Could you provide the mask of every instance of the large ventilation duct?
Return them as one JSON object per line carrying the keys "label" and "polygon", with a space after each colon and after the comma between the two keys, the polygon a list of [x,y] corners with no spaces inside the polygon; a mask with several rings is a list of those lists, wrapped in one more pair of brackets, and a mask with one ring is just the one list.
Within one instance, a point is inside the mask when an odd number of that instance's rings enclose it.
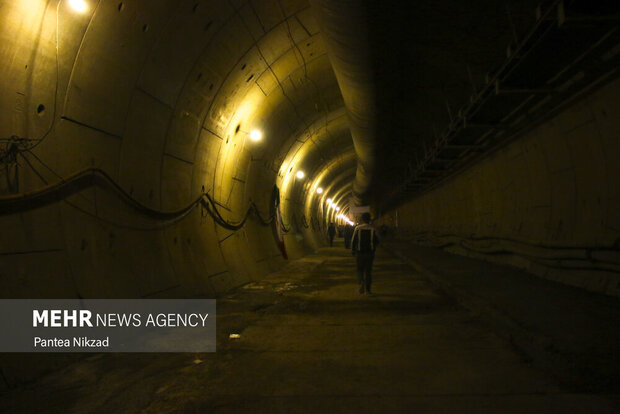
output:
{"label": "large ventilation duct", "polygon": [[315,15],[326,41],[327,49],[345,104],[355,149],[358,159],[354,188],[354,195],[359,203],[367,202],[368,191],[375,164],[376,123],[376,97],[368,37],[368,28],[367,9],[357,0],[311,0]]}

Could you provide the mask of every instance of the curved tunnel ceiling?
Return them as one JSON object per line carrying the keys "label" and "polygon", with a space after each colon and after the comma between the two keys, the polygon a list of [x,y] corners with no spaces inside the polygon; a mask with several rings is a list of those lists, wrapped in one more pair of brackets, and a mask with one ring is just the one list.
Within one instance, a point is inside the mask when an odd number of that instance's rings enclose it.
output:
{"label": "curved tunnel ceiling", "polygon": [[[467,135],[472,129],[490,131],[488,140],[505,143],[506,120],[533,126],[530,109],[557,100],[567,104],[613,65],[618,71],[617,35],[617,1],[599,9],[598,3],[581,0],[551,0],[534,12],[539,0],[440,0],[419,0],[410,4],[399,0],[0,0],[0,287],[5,298],[212,298],[258,280],[326,243],[326,224],[338,215],[329,198],[347,215],[350,200],[366,203],[384,215],[385,224],[396,223],[407,241],[422,233],[437,246],[447,242],[511,265],[521,263],[550,279],[617,295],[616,276],[598,276],[617,265],[609,255],[618,246],[617,144],[616,89],[563,116],[562,121],[519,146],[433,193],[407,203],[414,192],[438,184],[441,174],[458,171],[449,164],[462,155],[464,163],[475,159],[479,135]],[[456,119],[461,120],[455,146],[438,155],[427,150]],[[43,360],[10,356],[10,363],[23,379],[49,368]],[[466,119],[459,110],[485,92],[501,100],[484,101],[488,117]],[[410,172],[427,153],[433,161],[419,176]],[[537,95],[534,106],[514,95]],[[596,113],[596,123],[581,126],[581,120]],[[530,26],[549,35],[529,38]],[[584,61],[563,71],[586,52],[593,51]],[[505,64],[526,57],[527,66]],[[86,5],[83,13],[70,6],[81,1]],[[503,66],[512,76],[499,78]],[[258,141],[251,138],[255,130],[263,135]]]}
{"label": "curved tunnel ceiling", "polygon": [[[3,3],[3,42],[10,46],[11,61],[4,69],[2,108],[13,107],[16,94],[21,110],[15,115],[2,115],[1,136],[16,136],[31,140],[21,155],[30,162],[20,167],[18,193],[27,192],[58,181],[86,168],[99,168],[108,174],[128,195],[149,208],[168,211],[181,209],[205,191],[213,200],[223,220],[240,222],[253,202],[263,218],[270,215],[273,184],[280,186],[284,223],[301,214],[309,186],[320,184],[320,178],[356,165],[342,97],[324,45],[324,40],[307,1],[86,1],[87,9],[83,14],[71,9],[69,2],[23,0]],[[198,281],[206,271],[209,281],[206,294],[221,291],[270,270],[280,257],[270,228],[250,219],[240,231],[228,230],[205,218],[203,211],[194,210],[178,223],[149,233],[152,223],[129,212],[114,196],[92,188],[25,218],[35,228],[41,220],[52,224],[44,233],[63,235],[50,241],[18,236],[11,242],[3,242],[2,251],[27,251],[39,245],[56,246],[67,254],[58,271],[73,282],[59,283],[59,290],[76,291],[82,296],[121,294],[101,274],[125,278],[132,287],[122,294],[144,295],[157,290],[174,290],[188,279]],[[293,166],[302,166],[307,175],[301,187],[288,184]],[[298,250],[296,238],[287,238],[288,253]],[[254,128],[262,132],[262,139],[256,143],[249,137]],[[15,188],[2,188],[4,194],[15,193]],[[20,35],[9,41],[11,31]],[[131,253],[139,245],[140,255]]]}
{"label": "curved tunnel ceiling", "polygon": [[[332,160],[339,160],[346,153],[352,150],[351,138],[345,116],[342,110],[338,110],[323,119],[317,121],[307,133],[303,139],[296,138],[282,164],[277,182],[285,191],[293,187],[297,194],[306,193],[309,186],[317,187],[329,184],[320,178],[322,171],[332,168]],[[303,171],[306,176],[300,180],[294,174],[299,171]]]}
{"label": "curved tunnel ceiling", "polygon": [[[82,296],[102,291],[120,295],[111,280],[123,276],[132,287],[123,295],[144,295],[196,282],[207,276],[206,293],[220,292],[277,267],[281,256],[303,254],[305,246],[320,243],[320,227],[300,227],[281,235],[295,215],[303,223],[324,222],[325,199],[336,198],[344,207],[352,194],[375,205],[396,188],[438,128],[446,124],[488,71],[505,59],[506,47],[534,17],[535,0],[525,2],[509,1],[506,8],[488,0],[466,5],[455,0],[419,2],[414,12],[403,8],[401,2],[364,2],[317,0],[271,0],[190,1],[154,0],[85,0],[86,12],[73,11],[68,0],[1,0],[0,35],[3,43],[0,106],[0,133],[6,143],[5,179],[0,182],[2,195],[20,194],[61,182],[81,169],[98,169],[107,173],[123,192],[144,208],[166,212],[182,210],[204,192],[211,202],[212,217],[205,217],[204,205],[163,226],[130,210],[114,195],[94,187],[75,192],[65,200],[27,214],[1,217],[8,234],[0,246],[8,258],[15,252],[50,251],[49,263],[61,281],[57,297],[76,291]],[[249,214],[274,219],[274,185],[280,187],[282,232],[278,233],[257,218],[242,222]],[[255,142],[249,136],[254,129],[262,131],[262,140]],[[293,178],[297,168],[307,173],[303,181]]]}

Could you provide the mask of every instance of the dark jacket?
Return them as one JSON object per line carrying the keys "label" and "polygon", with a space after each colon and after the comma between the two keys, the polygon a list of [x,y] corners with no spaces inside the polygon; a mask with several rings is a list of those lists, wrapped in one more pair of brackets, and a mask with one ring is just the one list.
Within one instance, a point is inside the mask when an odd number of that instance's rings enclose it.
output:
{"label": "dark jacket", "polygon": [[336,233],[336,229],[335,226],[331,225],[330,224],[327,231],[330,238],[332,238],[334,237]]}

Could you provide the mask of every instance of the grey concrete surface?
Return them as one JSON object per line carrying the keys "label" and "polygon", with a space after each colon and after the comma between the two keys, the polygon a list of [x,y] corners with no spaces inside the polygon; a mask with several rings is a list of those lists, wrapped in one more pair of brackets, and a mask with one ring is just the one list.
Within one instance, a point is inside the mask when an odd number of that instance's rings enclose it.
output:
{"label": "grey concrete surface", "polygon": [[[321,30],[321,17],[306,0],[84,0],[84,11],[75,10],[70,0],[0,0],[0,197],[19,197],[62,182],[83,169],[98,168],[112,178],[133,200],[162,213],[184,208],[205,192],[214,199],[225,221],[238,222],[253,202],[265,217],[273,214],[272,188],[279,186],[283,222],[292,230],[282,238],[289,257],[294,260],[325,244],[324,225],[337,214],[325,202],[332,197],[346,211],[356,175],[372,177],[373,209],[391,217],[378,205],[400,187],[438,132],[460,116],[459,106],[471,101],[472,91],[491,84],[493,72],[514,50],[536,19],[538,0],[510,0],[500,7],[492,1],[427,0],[407,10],[400,1],[360,2],[359,12],[368,16],[368,50],[363,50],[366,31],[336,24],[372,61],[365,81],[345,84],[335,74],[329,45],[335,37]],[[620,293],[618,249],[613,244],[620,236],[618,77],[611,72],[600,87],[507,147],[418,199],[406,199],[399,210],[402,227],[469,238],[471,234],[579,249],[568,261],[536,250],[537,264],[528,259],[531,249],[507,256],[507,246],[476,243],[470,249],[492,250],[497,261],[520,263],[536,274],[611,295]],[[286,264],[272,229],[251,218],[241,230],[229,231],[198,208],[174,223],[151,219],[133,210],[113,192],[95,186],[51,204],[0,216],[0,291],[5,298],[107,298],[218,297],[244,284],[255,282]],[[545,2],[554,20],[561,10],[594,20],[576,32],[563,24],[557,39],[560,45],[600,46],[593,56],[575,68],[577,86],[581,72],[609,65],[617,59],[617,30],[599,44],[598,28],[615,23],[617,7],[600,7],[607,1],[560,1]],[[27,382],[70,361],[21,355],[0,355],[1,389]],[[358,126],[376,118],[377,143],[353,145],[343,94],[367,107],[372,82],[377,93],[377,114],[365,110]],[[520,84],[549,75],[543,65],[574,61],[550,47],[536,52],[547,59],[521,74]],[[515,108],[507,105],[482,123],[499,123],[498,139]],[[261,142],[252,142],[250,132],[255,128],[264,132]],[[510,121],[530,123],[529,112]],[[372,163],[356,164],[376,158],[375,171],[366,170]],[[306,171],[305,180],[295,179],[297,170]],[[341,58],[355,58],[350,47]]]}
{"label": "grey concrete surface", "polygon": [[534,364],[552,375],[564,386],[573,390],[585,390],[598,393],[620,393],[620,360],[617,355],[620,348],[620,299],[586,291],[536,277],[520,269],[456,255],[434,248],[423,247],[400,241],[388,242],[386,248],[404,260],[465,306],[480,315],[492,329],[527,354]]}
{"label": "grey concrete surface", "polygon": [[[92,356],[1,397],[2,412],[55,413],[250,413],[298,412],[361,413],[490,413],[615,413],[620,406],[618,396],[569,392],[550,376],[534,368],[512,345],[489,330],[480,318],[437,289],[429,280],[400,260],[380,251],[375,264],[374,296],[358,295],[352,258],[345,248],[333,247],[293,262],[259,282],[250,283],[218,300],[218,352],[211,354],[104,354]],[[228,339],[231,333],[239,333],[240,339]]]}

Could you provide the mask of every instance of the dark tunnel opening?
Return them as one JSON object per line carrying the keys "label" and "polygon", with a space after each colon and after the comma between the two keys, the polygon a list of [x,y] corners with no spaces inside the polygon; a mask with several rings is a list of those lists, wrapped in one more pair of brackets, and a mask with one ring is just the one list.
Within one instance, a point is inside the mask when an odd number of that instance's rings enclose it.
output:
{"label": "dark tunnel opening", "polygon": [[[0,353],[0,410],[19,412],[291,412],[306,404],[309,410],[366,412],[449,411],[478,412],[481,402],[500,412],[565,412],[614,412],[619,401],[617,322],[620,314],[620,76],[620,6],[614,1],[419,1],[406,7],[399,1],[311,0],[0,0],[0,280],[3,300],[72,299],[128,299],[136,303],[159,299],[216,299],[218,351],[212,354],[138,354]],[[374,298],[357,296],[356,262],[342,239],[346,223],[360,224],[361,212],[370,212],[380,241],[374,268]],[[320,376],[366,377],[365,368],[378,375],[352,404],[356,392]],[[269,374],[259,387],[244,383],[262,369]],[[113,380],[126,374],[123,364],[136,370],[129,384]],[[456,362],[440,350],[461,344]],[[329,246],[329,223],[340,228],[333,248]],[[186,363],[204,370],[200,375],[173,368]],[[82,389],[68,379],[72,376],[86,380]],[[51,405],[32,403],[32,394]],[[395,361],[382,354],[393,347]],[[136,393],[130,405],[124,392]],[[247,364],[247,373],[232,373]],[[79,387],[76,397],[65,390]]]}

